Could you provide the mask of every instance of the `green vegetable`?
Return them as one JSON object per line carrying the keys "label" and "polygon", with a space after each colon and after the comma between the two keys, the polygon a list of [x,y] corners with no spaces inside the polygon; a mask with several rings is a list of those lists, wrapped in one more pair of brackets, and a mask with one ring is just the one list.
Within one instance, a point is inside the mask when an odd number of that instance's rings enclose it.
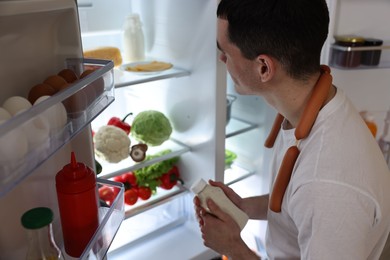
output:
{"label": "green vegetable", "polygon": [[233,152],[229,150],[226,149],[225,152],[225,165],[226,167],[230,167],[234,161],[237,157],[237,155]]}
{"label": "green vegetable", "polygon": [[[150,188],[154,192],[155,192],[160,183],[159,179],[163,174],[167,172],[176,164],[180,157],[173,157],[175,158],[168,159],[134,171],[137,178],[137,184],[140,186],[145,186]],[[154,158],[160,157],[171,152],[171,150],[167,149],[153,155],[147,155],[145,161],[150,160]]]}
{"label": "green vegetable", "polygon": [[168,140],[172,132],[172,128],[169,119],[162,113],[158,111],[152,110],[148,110],[140,113],[135,117],[132,123],[131,135],[137,140],[141,142],[145,143],[151,146],[156,146],[161,145],[164,141]]}

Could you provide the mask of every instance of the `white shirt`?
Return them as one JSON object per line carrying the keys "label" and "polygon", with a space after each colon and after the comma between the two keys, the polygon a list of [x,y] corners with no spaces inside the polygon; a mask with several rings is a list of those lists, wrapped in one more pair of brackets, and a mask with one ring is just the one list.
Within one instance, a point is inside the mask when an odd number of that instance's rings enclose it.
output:
{"label": "white shirt", "polygon": [[[281,213],[268,212],[268,227],[266,241],[267,253],[271,259],[345,259],[349,260],[368,259],[378,259],[386,241],[390,228],[390,173],[382,154],[374,138],[356,110],[339,88],[335,96],[320,112],[309,136],[301,142],[299,146],[300,154],[295,164],[291,179],[283,199]],[[271,183],[271,189],[286,149],[295,144],[294,129],[286,130],[281,129],[275,144],[274,156],[271,166],[273,177]]]}

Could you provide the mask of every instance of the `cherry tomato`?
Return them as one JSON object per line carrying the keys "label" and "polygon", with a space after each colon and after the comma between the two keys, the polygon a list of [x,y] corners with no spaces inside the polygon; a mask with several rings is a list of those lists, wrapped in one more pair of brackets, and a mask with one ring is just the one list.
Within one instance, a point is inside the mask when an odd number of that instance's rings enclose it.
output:
{"label": "cherry tomato", "polygon": [[107,186],[102,186],[104,187],[99,188],[99,195],[100,199],[106,201],[110,206],[114,200],[116,196],[112,188],[111,188]]}
{"label": "cherry tomato", "polygon": [[126,191],[125,190],[124,196],[124,200],[127,205],[133,205],[137,202],[138,198],[138,195],[136,190],[134,189],[130,189]]}
{"label": "cherry tomato", "polygon": [[151,189],[148,187],[146,187],[142,186],[144,187],[139,187],[138,190],[138,194],[139,198],[143,199],[141,200],[146,200],[150,198],[152,193]]}

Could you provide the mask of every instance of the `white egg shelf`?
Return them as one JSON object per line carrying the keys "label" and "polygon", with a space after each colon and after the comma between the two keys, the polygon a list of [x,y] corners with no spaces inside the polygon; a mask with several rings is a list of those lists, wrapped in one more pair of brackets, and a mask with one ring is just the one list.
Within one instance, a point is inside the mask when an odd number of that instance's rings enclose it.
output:
{"label": "white egg shelf", "polygon": [[[71,69],[79,75],[84,71],[88,69],[94,69],[94,71],[88,75],[72,84],[63,90],[22,112],[17,114],[5,121],[0,122],[0,197],[4,195],[12,189],[25,178],[48,159],[59,149],[68,142],[87,125],[110,104],[114,101],[114,80],[113,69],[114,65],[112,61],[88,59],[67,59],[65,67]],[[56,129],[50,126],[49,132],[43,131],[40,118],[48,113],[60,116],[61,108],[66,107],[66,116],[64,126]],[[97,95],[80,105],[77,101],[80,95],[88,96],[89,91],[99,89]],[[72,101],[69,107],[70,100]]]}

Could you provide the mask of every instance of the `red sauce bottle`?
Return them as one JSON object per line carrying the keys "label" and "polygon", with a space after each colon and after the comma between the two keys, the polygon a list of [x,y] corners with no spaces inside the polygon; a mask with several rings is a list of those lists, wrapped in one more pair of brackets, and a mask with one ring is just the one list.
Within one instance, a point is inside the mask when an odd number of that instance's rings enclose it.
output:
{"label": "red sauce bottle", "polygon": [[62,170],[57,173],[56,178],[56,184],[58,203],[60,214],[65,250],[68,255],[74,257],[80,257],[93,235],[99,225],[98,210],[98,199],[96,183],[96,175],[91,169],[84,164],[76,161],[75,155],[72,151],[70,164],[65,165]]}

